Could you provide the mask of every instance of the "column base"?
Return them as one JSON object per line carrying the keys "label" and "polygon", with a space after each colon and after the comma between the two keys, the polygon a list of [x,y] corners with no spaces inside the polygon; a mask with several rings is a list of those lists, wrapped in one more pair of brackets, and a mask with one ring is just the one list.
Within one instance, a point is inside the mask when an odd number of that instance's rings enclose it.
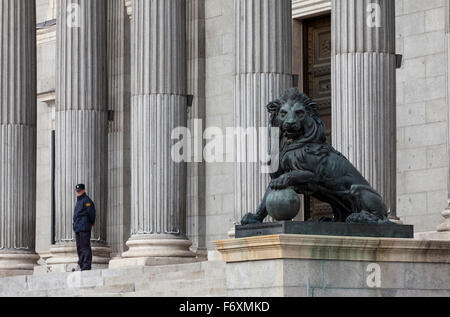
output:
{"label": "column base", "polygon": [[[75,242],[69,242],[67,243],[61,243],[51,246],[50,251],[50,257],[46,261],[46,265],[35,269],[35,274],[39,274],[57,272],[70,272],[78,267],[78,256]],[[107,268],[110,260],[111,249],[103,243],[93,241],[91,242],[93,258],[92,265],[92,270]]]}
{"label": "column base", "polygon": [[208,249],[206,248],[197,248],[196,252],[195,250],[196,257],[203,261],[207,261],[208,259]]}
{"label": "column base", "polygon": [[123,253],[121,258],[110,261],[109,266],[110,269],[141,266],[152,266],[189,263],[200,261],[196,254],[190,251],[191,242],[185,238],[175,237],[171,235],[135,235],[126,243],[129,248],[129,251]]}
{"label": "column base", "polygon": [[33,274],[33,269],[36,266],[40,256],[33,252],[25,251],[12,251],[6,250],[4,251],[0,251],[0,278],[14,276],[30,275]]}

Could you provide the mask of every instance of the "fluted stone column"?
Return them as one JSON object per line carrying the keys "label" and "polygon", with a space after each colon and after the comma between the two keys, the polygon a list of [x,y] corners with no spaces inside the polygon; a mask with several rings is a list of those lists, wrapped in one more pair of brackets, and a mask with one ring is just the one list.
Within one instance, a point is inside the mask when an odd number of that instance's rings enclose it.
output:
{"label": "fluted stone column", "polygon": [[332,91],[333,145],[349,159],[383,197],[391,213],[392,219],[396,218],[396,67],[395,44],[395,0],[333,0],[332,23],[333,46],[332,51]]}
{"label": "fluted stone column", "polygon": [[34,267],[39,257],[35,253],[35,210],[36,174],[36,35],[35,2],[27,0],[0,0],[0,150],[0,276],[19,275],[32,273]]}
{"label": "fluted stone column", "polygon": [[133,5],[132,34],[132,108],[131,112],[132,172],[132,217],[131,221],[132,235],[128,242],[129,251],[122,254],[123,260],[112,260],[109,267],[164,264],[191,261],[195,255],[188,250],[191,244],[186,238],[186,163],[174,163],[171,156],[172,147],[175,143],[171,138],[172,130],[178,127],[186,126],[187,118],[186,75],[186,15],[186,0],[134,0]]}
{"label": "fluted stone column", "polygon": [[[278,98],[284,91],[292,86],[292,61],[291,0],[235,0],[235,79],[234,122],[236,128],[268,127],[268,116],[266,105]],[[239,222],[244,214],[250,212],[254,213],[259,205],[267,188],[269,178],[267,174],[262,174],[261,164],[249,163],[235,163],[235,221]]]}
{"label": "fluted stone column", "polygon": [[87,192],[96,205],[97,219],[92,235],[94,258],[94,264],[104,265],[108,263],[110,249],[106,247],[106,222],[108,150],[107,143],[107,65],[106,42],[107,38],[106,27],[107,0],[62,0],[58,2],[57,31],[56,123],[56,245],[51,248],[52,257],[46,263],[50,265],[76,263],[78,259],[75,247],[72,220],[76,198],[74,186],[80,183],[86,184]]}

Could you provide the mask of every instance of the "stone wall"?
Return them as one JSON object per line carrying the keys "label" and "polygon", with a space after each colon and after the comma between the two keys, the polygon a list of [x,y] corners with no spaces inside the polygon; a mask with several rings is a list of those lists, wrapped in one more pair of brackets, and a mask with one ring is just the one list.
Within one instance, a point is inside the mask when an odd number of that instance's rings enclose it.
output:
{"label": "stone wall", "polygon": [[108,109],[113,112],[113,118],[108,123],[108,188],[107,217],[107,241],[112,250],[112,257],[118,256],[126,250],[125,243],[129,239],[131,204],[130,198],[131,184],[131,176],[130,167],[131,163],[130,124],[130,88],[131,84],[130,75],[130,21],[122,0],[108,0],[108,7],[107,26],[108,32],[108,53]]}
{"label": "stone wall", "polygon": [[[234,74],[234,48],[233,39],[234,13],[233,0],[206,0],[205,7],[206,53],[206,127],[217,127],[223,130],[233,126],[233,96]],[[234,219],[233,163],[212,163],[206,165],[206,193],[205,197],[206,213],[206,231],[207,246],[210,250],[214,240],[226,237],[228,231],[232,228]]]}
{"label": "stone wall", "polygon": [[39,23],[44,22],[47,20],[49,5],[49,0],[36,0],[36,18],[37,18],[36,22]]}
{"label": "stone wall", "polygon": [[403,54],[404,61],[401,69],[397,74],[397,89],[398,167],[398,216],[406,223],[415,225],[417,232],[434,230],[438,224],[442,222],[441,213],[447,206],[447,186],[448,164],[447,145],[448,113],[446,97],[446,76],[448,72],[446,60],[445,22],[446,0],[423,1],[419,0],[396,0],[397,53]]}
{"label": "stone wall", "polygon": [[37,168],[36,223],[36,252],[41,253],[45,253],[49,251],[51,242],[51,172],[51,134],[52,108],[46,103],[42,102],[38,102],[37,111]]}
{"label": "stone wall", "polygon": [[[51,150],[51,131],[54,129],[53,120],[55,81],[55,53],[56,55],[55,30],[51,25],[48,29],[42,30],[38,30],[37,41],[37,91],[38,95],[37,110],[37,176],[36,199],[36,252],[43,254],[48,253],[51,243]],[[49,17],[49,0],[36,0],[37,22],[39,24],[45,22]]]}

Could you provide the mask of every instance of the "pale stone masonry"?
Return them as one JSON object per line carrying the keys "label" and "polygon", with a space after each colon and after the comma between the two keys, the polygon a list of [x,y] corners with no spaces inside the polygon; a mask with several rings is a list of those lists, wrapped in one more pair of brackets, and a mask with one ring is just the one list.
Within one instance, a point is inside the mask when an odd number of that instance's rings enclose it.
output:
{"label": "pale stone masonry", "polygon": [[107,223],[107,240],[112,250],[112,257],[118,256],[125,251],[125,243],[128,239],[130,231],[131,197],[131,171],[130,162],[131,158],[130,131],[131,89],[130,70],[130,22],[122,0],[107,0],[108,11],[107,16],[107,35],[108,77],[108,108],[110,112],[108,123],[108,195],[107,208],[108,212]]}
{"label": "pale stone masonry", "polygon": [[[206,102],[205,127],[218,127],[223,130],[234,125],[233,116],[234,101],[233,97],[234,81],[234,15],[234,1],[226,0],[205,0],[205,53],[206,59],[205,74],[206,78],[205,91]],[[206,187],[205,193],[206,237],[208,250],[214,250],[213,241],[222,237],[226,237],[234,222],[234,163],[206,163],[205,179]]]}
{"label": "pale stone masonry", "polygon": [[[191,144],[192,148],[202,153],[204,143],[202,137],[205,127],[206,104],[205,87],[206,83],[205,72],[206,63],[205,52],[205,47],[206,41],[205,34],[205,0],[188,0],[186,3],[186,40],[187,46],[186,50],[187,66],[187,93],[192,96],[192,104],[188,111],[188,121],[187,126],[190,131],[198,133],[199,136],[192,136]],[[193,153],[192,160],[187,166],[186,209],[186,233],[192,244],[192,250],[196,252],[198,256],[205,257],[207,254],[206,239],[206,219],[205,196],[206,185],[205,180],[206,164],[200,159],[196,158]],[[198,125],[199,119],[202,123],[201,127]]]}
{"label": "pale stone masonry", "polygon": [[[52,214],[52,154],[53,150],[52,145],[52,132],[55,126],[55,97],[56,67],[55,63],[56,53],[56,23],[55,16],[46,15],[40,18],[38,14],[37,45],[37,72],[38,76],[37,87],[38,95],[37,112],[37,157],[36,210],[36,251],[42,256],[47,256],[51,242]],[[36,10],[46,12],[45,8],[39,9],[39,6]],[[42,21],[50,21],[46,23]]]}
{"label": "pale stone masonry", "polygon": [[448,169],[449,163],[447,139],[448,129],[448,116],[449,110],[447,80],[449,68],[447,59],[448,51],[445,32],[448,6],[449,2],[445,0],[428,1],[406,0],[396,0],[397,53],[402,54],[404,59],[402,67],[397,73],[397,106],[398,170],[398,216],[406,223],[415,224],[417,232],[436,230],[437,225],[443,221],[440,213],[448,206]]}
{"label": "pale stone masonry", "polygon": [[33,270],[34,264],[38,257],[35,253],[36,199],[36,122],[37,118],[36,95],[36,9],[34,1],[20,0],[1,0],[0,5],[0,155],[0,276],[12,274],[26,274]]}

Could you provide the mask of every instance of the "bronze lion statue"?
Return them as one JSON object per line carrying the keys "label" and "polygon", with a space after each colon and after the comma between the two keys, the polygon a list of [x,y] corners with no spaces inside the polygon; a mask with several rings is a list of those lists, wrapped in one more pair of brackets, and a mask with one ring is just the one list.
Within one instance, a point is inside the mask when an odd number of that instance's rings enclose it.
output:
{"label": "bronze lion statue", "polygon": [[357,223],[389,223],[388,216],[388,210],[381,196],[375,191],[361,174],[345,157],[326,142],[324,121],[319,116],[317,104],[309,97],[294,88],[285,92],[281,98],[271,103],[267,106],[270,117],[270,126],[280,128],[280,167],[278,171],[271,175],[271,181],[263,200],[255,214],[246,214],[240,223],[243,225],[261,223],[268,215],[266,208],[266,199],[272,191],[292,188],[299,194],[309,195],[330,205],[333,211],[334,219],[322,219],[322,221]]}

